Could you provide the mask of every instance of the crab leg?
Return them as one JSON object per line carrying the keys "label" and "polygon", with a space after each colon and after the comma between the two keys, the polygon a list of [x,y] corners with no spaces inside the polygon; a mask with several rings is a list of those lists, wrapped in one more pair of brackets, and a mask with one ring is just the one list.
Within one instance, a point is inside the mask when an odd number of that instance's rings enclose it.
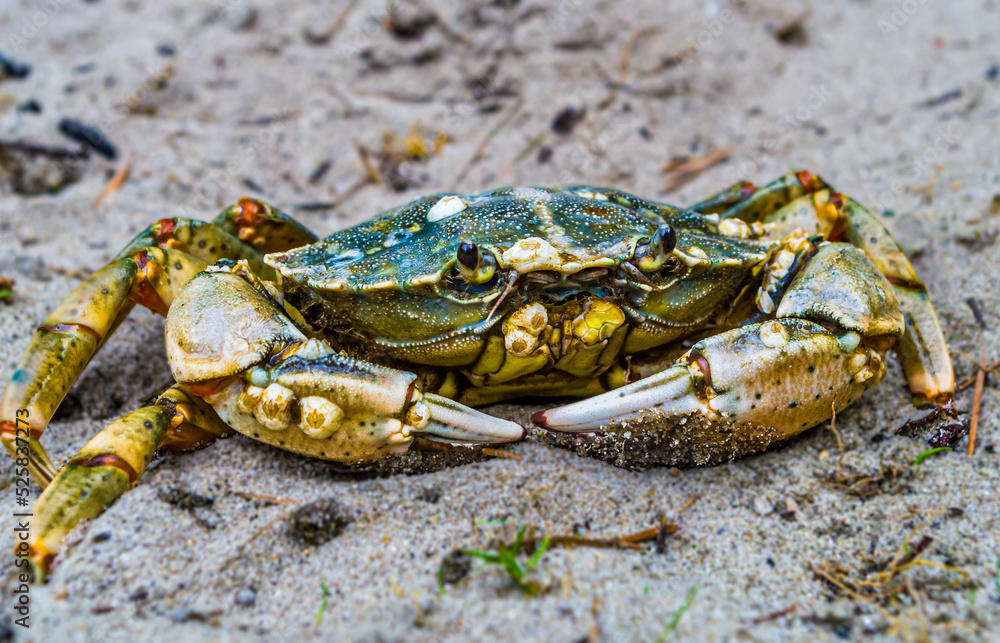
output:
{"label": "crab leg", "polygon": [[[0,401],[0,439],[9,452],[14,453],[17,443],[26,441],[29,452],[29,469],[34,481],[44,487],[55,476],[55,469],[38,440],[70,387],[105,340],[137,302],[163,315],[182,284],[206,266],[203,262],[183,252],[152,247],[116,260],[80,284],[40,326],[32,339]],[[17,439],[15,417],[24,417],[26,409],[30,425],[29,437]]]}
{"label": "crab leg", "polygon": [[630,432],[653,442],[645,446],[662,464],[709,464],[760,451],[830,417],[833,411],[845,408],[884,377],[883,356],[903,331],[903,321],[892,286],[861,250],[843,242],[822,245],[791,283],[776,312],[776,319],[750,324],[699,341],[672,366],[661,373],[589,400],[536,414],[533,420],[542,427],[571,432],[591,431],[608,425],[611,432]]}
{"label": "crab leg", "polygon": [[806,171],[801,171],[783,176],[768,184],[757,188],[750,182],[740,182],[688,208],[704,214],[720,214],[720,218],[738,218],[748,223],[762,221],[795,199],[828,187],[822,179]]}
{"label": "crab leg", "polygon": [[27,543],[27,554],[34,570],[36,582],[44,579],[64,537],[79,521],[96,517],[136,483],[145,471],[158,447],[177,449],[195,448],[230,432],[209,405],[175,386],[160,396],[154,404],[138,409],[116,421],[100,432],[76,454],[48,485],[34,506],[33,531]]}
{"label": "crab leg", "polygon": [[720,214],[751,197],[758,189],[754,184],[748,181],[741,181],[687,208],[703,214]]}
{"label": "crab leg", "polygon": [[[93,356],[137,302],[164,316],[177,291],[193,275],[210,263],[223,258],[247,261],[256,273],[273,279],[274,271],[263,263],[263,255],[248,244],[268,249],[288,249],[289,245],[316,239],[313,234],[283,214],[257,201],[242,199],[239,204],[222,212],[214,225],[182,218],[163,219],[151,225],[134,238],[114,261],[79,285],[42,324],[31,341],[0,401],[0,440],[11,454],[15,451],[18,426],[22,428],[21,438],[29,452],[29,468],[34,481],[44,486],[52,480],[57,471],[38,440],[67,392]],[[26,410],[30,425],[27,436],[23,435],[23,420]]]}
{"label": "crab leg", "polygon": [[167,349],[174,377],[189,391],[202,396],[229,426],[250,437],[284,449],[324,459],[345,462],[370,461],[385,453],[405,451],[416,437],[453,442],[505,442],[520,439],[524,430],[515,423],[495,418],[435,395],[420,392],[415,374],[381,366],[336,353],[324,339],[312,337],[290,318],[288,306],[281,307],[266,288],[243,263],[234,267],[216,266],[194,278],[179,295],[166,320]]}
{"label": "crab leg", "polygon": [[272,206],[256,200],[245,197],[239,200],[238,204],[224,210],[212,223],[220,229],[238,238],[261,253],[281,252],[311,244],[318,240],[318,236],[290,217]]}
{"label": "crab leg", "polygon": [[948,349],[936,314],[929,300],[925,286],[899,246],[882,223],[853,199],[845,197],[842,211],[847,222],[844,233],[848,241],[865,252],[892,284],[906,323],[906,329],[895,349],[899,356],[911,391],[917,401],[943,404],[951,399],[954,391],[954,373]]}
{"label": "crab leg", "polygon": [[847,241],[862,250],[892,285],[906,321],[906,328],[896,347],[911,391],[918,403],[946,403],[954,392],[954,377],[949,353],[936,315],[927,295],[926,288],[900,247],[880,221],[855,200],[832,191],[822,179],[804,170],[782,178],[758,190],[748,199],[738,202],[721,214],[721,219],[734,218],[749,222],[763,221],[769,230],[767,238],[780,239],[800,228],[821,234],[829,241]]}

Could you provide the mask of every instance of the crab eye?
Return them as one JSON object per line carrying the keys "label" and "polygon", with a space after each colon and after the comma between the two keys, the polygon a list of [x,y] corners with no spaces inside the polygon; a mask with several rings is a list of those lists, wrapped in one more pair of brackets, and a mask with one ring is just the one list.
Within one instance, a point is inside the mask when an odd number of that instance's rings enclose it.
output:
{"label": "crab eye", "polygon": [[661,225],[647,243],[638,247],[636,251],[636,263],[641,270],[651,272],[659,270],[664,264],[675,247],[677,242],[677,233],[670,225]]}
{"label": "crab eye", "polygon": [[476,244],[467,241],[463,241],[458,248],[457,255],[458,262],[468,271],[474,271],[478,265],[480,256],[479,250]]}
{"label": "crab eye", "polygon": [[459,246],[457,252],[457,268],[462,278],[468,283],[474,285],[483,284],[492,280],[496,271],[496,261],[492,253],[488,251],[481,251],[476,244],[464,240]]}
{"label": "crab eye", "polygon": [[670,225],[664,225],[659,228],[653,236],[651,243],[659,246],[662,253],[665,254],[669,253],[675,248],[677,241],[676,231]]}

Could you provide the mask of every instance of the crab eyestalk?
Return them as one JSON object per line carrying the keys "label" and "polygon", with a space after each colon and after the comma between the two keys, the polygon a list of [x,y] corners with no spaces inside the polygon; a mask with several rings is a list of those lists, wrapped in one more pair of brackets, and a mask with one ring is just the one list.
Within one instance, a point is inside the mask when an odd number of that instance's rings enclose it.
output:
{"label": "crab eyestalk", "polygon": [[635,255],[637,267],[646,272],[654,272],[662,268],[676,245],[677,241],[676,231],[669,225],[663,225],[657,229],[648,242],[637,247]]}
{"label": "crab eyestalk", "polygon": [[495,276],[497,263],[492,253],[488,251],[483,251],[474,243],[464,240],[459,246],[457,252],[457,268],[463,279],[471,285],[479,285],[489,282]]}

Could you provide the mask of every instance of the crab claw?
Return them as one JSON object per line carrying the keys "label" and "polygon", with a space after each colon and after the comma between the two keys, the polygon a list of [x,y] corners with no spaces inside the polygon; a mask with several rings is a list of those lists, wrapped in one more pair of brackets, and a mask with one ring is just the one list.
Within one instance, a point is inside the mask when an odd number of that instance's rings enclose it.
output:
{"label": "crab claw", "polygon": [[418,436],[437,441],[476,443],[508,442],[523,437],[523,427],[473,410],[452,401],[420,391],[417,375],[341,354],[322,338],[308,338],[279,305],[273,292],[238,265],[231,269],[221,266],[195,276],[177,298],[168,315],[165,336],[173,374],[185,390],[205,400],[228,426],[258,441],[317,458],[345,462],[373,461],[388,453],[404,453]]}
{"label": "crab claw", "polygon": [[523,438],[525,430],[519,424],[491,416],[475,410],[447,398],[432,394],[424,394],[420,400],[430,410],[430,419],[426,427],[414,431],[422,438],[440,442],[475,443],[498,443],[515,441]]}
{"label": "crab claw", "polygon": [[763,450],[823,421],[852,402],[884,377],[883,351],[854,332],[835,333],[814,322],[800,319],[781,319],[751,324],[700,341],[672,366],[658,374],[587,400],[535,414],[531,420],[543,428],[574,433],[604,430],[594,438],[595,455],[603,455],[624,466],[660,464],[675,466],[715,464]]}
{"label": "crab claw", "polygon": [[626,463],[680,465],[713,464],[761,451],[830,418],[832,414],[844,409],[885,376],[884,355],[904,332],[904,321],[892,286],[858,248],[840,243],[823,244],[790,284],[775,312],[776,319],[746,324],[699,341],[669,368],[648,378],[582,402],[537,414],[532,420],[543,427],[571,433],[604,428],[602,452]]}
{"label": "crab claw", "polygon": [[572,433],[589,432],[594,431],[614,421],[624,421],[654,409],[667,409],[671,415],[681,416],[699,411],[708,410],[698,398],[688,366],[684,364],[678,364],[658,374],[613,391],[565,406],[538,412],[532,415],[532,422],[543,428]]}

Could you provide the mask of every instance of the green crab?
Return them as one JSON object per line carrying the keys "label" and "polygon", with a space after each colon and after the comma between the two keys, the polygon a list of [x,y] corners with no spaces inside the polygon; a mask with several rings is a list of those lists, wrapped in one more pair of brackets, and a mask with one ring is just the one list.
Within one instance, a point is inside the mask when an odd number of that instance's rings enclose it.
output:
{"label": "green crab", "polygon": [[[604,188],[504,188],[477,195],[439,194],[423,197],[322,240],[270,205],[246,198],[209,223],[176,218],[160,220],[142,232],[114,261],[78,286],[36,332],[0,402],[0,438],[44,490],[34,509],[36,526],[26,552],[40,573],[45,574],[63,537],[79,520],[96,516],[138,481],[158,448],[182,450],[200,447],[232,432],[311,457],[350,463],[366,462],[428,441],[495,444],[522,438],[523,427],[470,408],[512,398],[577,396],[585,400],[536,414],[532,421],[547,429],[612,436],[619,464],[709,465],[763,450],[831,417],[885,377],[885,351],[896,349],[915,398],[944,403],[953,392],[953,372],[944,338],[921,281],[890,234],[868,211],[808,172],[797,172],[760,188],[739,183],[689,208],[678,208]],[[166,316],[166,349],[176,384],[154,402],[109,425],[57,471],[38,439],[76,377],[136,303]]]}

